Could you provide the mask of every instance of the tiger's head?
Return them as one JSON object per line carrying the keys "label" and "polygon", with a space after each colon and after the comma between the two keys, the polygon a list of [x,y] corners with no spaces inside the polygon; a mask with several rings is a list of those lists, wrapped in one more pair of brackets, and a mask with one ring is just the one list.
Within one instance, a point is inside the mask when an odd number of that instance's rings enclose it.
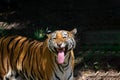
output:
{"label": "tiger's head", "polygon": [[70,51],[75,48],[76,44],[74,37],[74,36],[77,32],[77,29],[76,28],[71,31],[62,30],[58,30],[52,33],[48,34],[48,47],[51,52],[55,54],[57,58],[57,62],[60,64],[64,63],[64,59],[65,57],[68,53]]}

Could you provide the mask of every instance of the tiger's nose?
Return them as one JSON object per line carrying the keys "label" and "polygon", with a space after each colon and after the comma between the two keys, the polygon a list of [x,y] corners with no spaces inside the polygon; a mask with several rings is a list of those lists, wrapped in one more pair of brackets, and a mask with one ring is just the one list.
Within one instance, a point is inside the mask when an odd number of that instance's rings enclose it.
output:
{"label": "tiger's nose", "polygon": [[60,47],[61,47],[62,43],[57,43],[57,46]]}

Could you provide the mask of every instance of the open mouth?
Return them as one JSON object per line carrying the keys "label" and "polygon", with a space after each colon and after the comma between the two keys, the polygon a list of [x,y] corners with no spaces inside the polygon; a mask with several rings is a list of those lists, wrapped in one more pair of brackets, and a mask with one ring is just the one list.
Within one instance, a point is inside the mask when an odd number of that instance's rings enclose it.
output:
{"label": "open mouth", "polygon": [[64,51],[65,53],[65,48],[58,48],[57,50],[56,48],[57,52],[63,52]]}
{"label": "open mouth", "polygon": [[56,49],[57,53],[57,60],[58,64],[63,64],[64,62],[66,52],[65,54],[65,48],[58,48]]}

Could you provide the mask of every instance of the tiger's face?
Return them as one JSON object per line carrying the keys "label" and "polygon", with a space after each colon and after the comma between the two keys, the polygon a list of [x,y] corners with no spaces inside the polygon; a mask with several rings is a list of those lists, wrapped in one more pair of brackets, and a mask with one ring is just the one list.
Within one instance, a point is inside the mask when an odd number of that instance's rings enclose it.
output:
{"label": "tiger's face", "polygon": [[74,36],[77,32],[77,29],[73,29],[72,31],[60,30],[54,32],[50,34],[49,33],[48,47],[49,49],[53,54],[54,52],[57,58],[58,63],[60,64],[64,63],[64,59],[68,52],[74,48],[75,48],[76,44],[75,39],[74,41]]}

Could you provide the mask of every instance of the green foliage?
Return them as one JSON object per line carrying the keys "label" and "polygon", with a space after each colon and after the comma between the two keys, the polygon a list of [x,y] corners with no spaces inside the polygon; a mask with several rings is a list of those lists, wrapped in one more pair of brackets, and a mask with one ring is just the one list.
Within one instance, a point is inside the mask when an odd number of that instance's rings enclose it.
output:
{"label": "green foliage", "polygon": [[0,30],[0,37],[7,35],[8,35],[8,34],[7,30],[1,29]]}
{"label": "green foliage", "polygon": [[35,38],[39,40],[40,39],[44,38],[45,34],[44,30],[42,29],[38,30],[34,33]]}
{"label": "green foliage", "polygon": [[5,29],[1,28],[0,31],[0,37],[5,36],[12,35],[16,35],[21,34],[19,33],[23,31],[21,31],[13,28],[9,29]]}
{"label": "green foliage", "polygon": [[40,40],[44,39],[46,35],[45,30],[41,29],[39,29],[35,31],[34,34],[34,38],[38,40]]}

